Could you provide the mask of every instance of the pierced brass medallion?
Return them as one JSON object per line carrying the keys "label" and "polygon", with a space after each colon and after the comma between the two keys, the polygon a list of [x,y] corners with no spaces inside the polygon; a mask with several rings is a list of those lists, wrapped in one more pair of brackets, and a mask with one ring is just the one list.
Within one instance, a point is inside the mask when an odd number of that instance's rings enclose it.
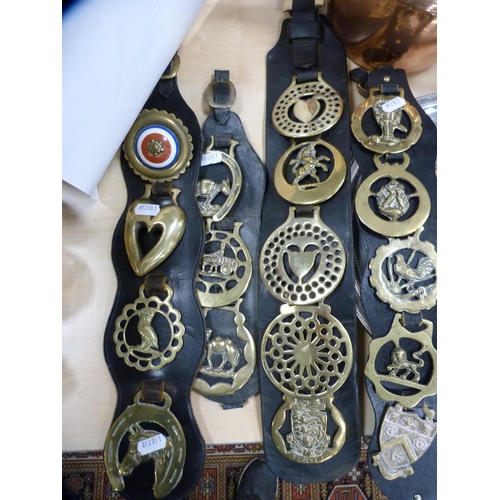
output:
{"label": "pierced brass medallion", "polygon": [[[199,374],[215,378],[216,382],[212,383],[204,377],[198,376],[193,387],[196,391],[206,396],[217,396],[234,394],[238,390],[249,380],[255,369],[256,363],[256,348],[252,335],[245,325],[245,316],[239,311],[243,299],[240,298],[234,305],[217,308],[234,315],[235,332],[214,332],[212,328],[207,328],[207,342],[205,356],[201,366]],[[210,310],[204,309],[205,317]],[[240,342],[244,344],[243,348],[239,347]]]}
{"label": "pierced brass medallion", "polygon": [[[437,379],[436,375],[437,357],[437,352],[432,343],[433,323],[422,319],[423,330],[416,332],[410,332],[401,325],[402,315],[396,313],[390,330],[386,336],[372,340],[369,347],[369,358],[365,367],[365,375],[373,382],[375,390],[379,398],[385,401],[395,401],[406,407],[411,408],[417,405],[423,398],[435,395],[437,391]],[[425,366],[424,355],[430,365],[428,380],[421,380],[422,372]],[[381,352],[388,353],[390,349],[390,354],[385,363],[385,369],[377,360]],[[420,345],[419,349],[413,348],[410,353],[408,348],[403,347],[403,339]]]}
{"label": "pierced brass medallion", "polygon": [[343,109],[343,101],[339,94],[329,85],[325,81],[319,72],[318,80],[298,84],[295,76],[291,84],[280,97],[273,108],[272,115],[273,125],[280,134],[287,137],[310,137],[318,135],[334,126],[341,117]]}
{"label": "pierced brass medallion", "polygon": [[[380,158],[375,154],[374,162],[378,170],[367,177],[360,186],[355,197],[355,209],[360,220],[368,227],[378,233],[388,237],[398,237],[405,236],[414,232],[423,225],[429,216],[431,208],[430,198],[424,185],[414,176],[406,171],[410,162],[408,156],[405,152],[403,163],[382,164]],[[417,205],[409,217],[398,220],[407,213],[411,198],[415,198]],[[379,190],[374,192],[373,187],[384,178],[390,180]],[[371,197],[376,200],[379,214],[370,203]],[[412,193],[408,194],[402,183],[406,183],[411,187]]]}
{"label": "pierced brass medallion", "polygon": [[[284,403],[277,412],[272,422],[272,436],[274,444],[283,455],[294,462],[308,464],[321,463],[328,460],[337,454],[345,443],[346,435],[346,424],[340,412],[333,404],[333,394],[320,399],[297,399],[290,396],[283,395]],[[329,435],[327,431],[329,416],[337,427],[335,435]],[[288,417],[290,422],[291,432],[285,436],[280,431]]]}
{"label": "pierced brass medallion", "polygon": [[388,407],[384,416],[379,435],[379,443],[381,451],[372,455],[374,464],[378,467],[383,477],[388,480],[393,480],[399,478],[405,478],[414,473],[411,464],[418,460],[428,449],[432,443],[437,433],[437,423],[433,420],[436,413],[424,404],[423,410],[424,418],[398,404]]}
{"label": "pierced brass medallion", "polygon": [[[123,358],[126,364],[140,371],[159,370],[168,363],[172,362],[182,347],[185,328],[181,321],[181,313],[173,307],[171,303],[173,292],[172,288],[166,285],[167,293],[165,299],[155,296],[146,297],[144,284],[139,289],[139,298],[132,304],[126,305],[115,323],[115,330],[112,338],[116,344],[116,352],[119,357]],[[138,343],[133,343],[134,337]]]}
{"label": "pierced brass medallion", "polygon": [[331,308],[324,303],[317,306],[291,306],[283,303],[280,310],[281,314],[272,321],[263,335],[261,347],[261,358],[264,369],[271,382],[281,391],[295,398],[322,397],[337,391],[343,384],[349,375],[352,365],[352,345],[349,335],[341,323],[331,315]]}
{"label": "pierced brass medallion", "polygon": [[207,218],[207,227],[204,251],[199,267],[196,279],[196,292],[202,307],[212,308],[225,306],[234,302],[243,295],[249,284],[252,272],[252,260],[249,252],[239,233],[242,223],[234,222],[234,231],[224,231],[212,228],[212,220]]}
{"label": "pierced brass medallion", "polygon": [[[177,205],[177,197],[180,191],[174,188],[171,189],[171,204],[161,207],[156,215],[152,216],[148,215],[136,214],[136,208],[140,205],[155,206],[151,199],[152,184],[146,184],[144,196],[132,203],[127,212],[124,230],[124,237],[126,252],[133,270],[139,276],[143,276],[153,270],[167,258],[177,246],[185,232],[186,222],[186,216],[184,210]],[[161,234],[153,248],[144,255],[139,242],[139,232],[144,227],[149,232],[159,229]]]}
{"label": "pierced brass medallion", "polygon": [[[124,412],[114,421],[108,433],[104,447],[104,459],[106,468],[112,488],[116,491],[122,491],[125,487],[124,476],[130,475],[139,464],[153,459],[154,465],[154,479],[153,491],[155,498],[164,498],[178,483],[182,477],[186,454],[186,444],[182,427],[170,409],[171,399],[167,393],[163,393],[163,406],[147,403],[140,401],[140,392],[135,396],[134,404],[126,408]],[[141,441],[159,436],[161,433],[165,438],[165,445],[162,449],[148,453],[142,454],[140,450]],[[127,451],[121,462],[119,456],[120,444],[127,434],[129,443]],[[163,429],[164,433],[147,429],[148,424],[155,424]]]}
{"label": "pierced brass medallion", "polygon": [[[238,163],[235,159],[234,151],[239,142],[231,140],[229,152],[217,151],[221,156],[221,162],[229,168],[231,175],[231,181],[228,179],[224,179],[219,183],[207,178],[202,179],[197,182],[195,195],[201,212],[204,217],[210,217],[213,221],[217,222],[223,219],[230,211],[237,199],[241,189],[242,183],[242,175],[240,167]],[[222,205],[212,204],[218,195],[223,195],[227,197]],[[211,143],[205,151],[205,153],[212,151],[214,144],[214,136],[211,136]]]}
{"label": "pierced brass medallion", "polygon": [[[422,125],[421,118],[417,110],[406,101],[403,107],[393,111],[384,111],[385,104],[394,99],[394,96],[383,95],[380,88],[372,88],[367,99],[357,107],[352,116],[351,128],[355,137],[363,146],[372,151],[379,154],[392,153],[399,153],[407,150],[418,141],[422,133]],[[371,108],[373,113],[373,118],[381,131],[380,135],[373,134],[368,137],[363,128],[363,120],[365,113]],[[402,123],[403,111],[408,117],[411,124],[410,131]],[[404,89],[399,88],[399,97],[404,98]],[[407,134],[403,137],[398,137],[397,132]]]}
{"label": "pierced brass medallion", "polygon": [[296,217],[296,207],[290,207],[288,219],[271,234],[265,243],[262,250],[259,264],[261,277],[265,286],[275,297],[284,302],[295,304],[308,304],[316,302],[330,294],[338,285],[343,275],[345,268],[345,251],[342,243],[336,234],[320,219],[320,207],[313,207],[313,217]]}
{"label": "pierced brass medallion", "polygon": [[163,110],[152,109],[142,111],[132,126],[123,143],[123,148],[127,161],[136,174],[144,180],[152,182],[169,182],[179,177],[188,167],[193,156],[193,145],[191,136],[181,120],[174,115]]}
{"label": "pierced brass medallion", "polygon": [[[274,171],[274,184],[279,195],[291,203],[298,205],[309,205],[322,202],[334,196],[343,185],[347,171],[345,159],[338,149],[321,139],[293,144],[280,159]],[[324,147],[331,153],[331,157],[323,155],[318,156],[316,149],[320,146]],[[323,182],[318,174],[318,170],[327,171],[328,175]],[[285,174],[288,169],[294,176],[292,183],[288,182]]]}
{"label": "pierced brass medallion", "polygon": [[414,235],[404,239],[393,239],[386,245],[378,248],[374,258],[368,263],[371,271],[370,282],[375,289],[378,297],[383,301],[389,304],[395,311],[402,312],[417,313],[424,309],[428,310],[435,306],[437,299],[437,252],[431,242],[419,240],[424,227],[420,227]]}

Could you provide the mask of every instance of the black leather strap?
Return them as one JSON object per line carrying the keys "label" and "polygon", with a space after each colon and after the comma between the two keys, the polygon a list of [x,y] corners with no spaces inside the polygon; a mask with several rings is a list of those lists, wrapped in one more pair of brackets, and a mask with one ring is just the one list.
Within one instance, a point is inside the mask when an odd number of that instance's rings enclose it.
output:
{"label": "black leather strap", "polygon": [[[437,203],[436,148],[437,133],[435,124],[424,112],[411,92],[404,70],[396,70],[391,67],[382,67],[369,73],[358,70],[350,76],[364,86],[367,93],[373,88],[381,88],[386,95],[398,95],[398,89],[404,89],[404,97],[418,112],[422,120],[422,134],[418,142],[406,151],[411,159],[407,171],[413,174],[424,184],[431,201],[431,212],[424,224],[421,240],[430,241],[437,249]],[[382,476],[378,467],[373,464],[372,456],[380,451],[379,438],[383,417],[388,405],[395,403],[381,400],[375,392],[373,383],[367,378],[366,388],[374,409],[376,421],[372,439],[368,450],[370,470],[375,482],[385,495],[394,500],[413,499],[418,494],[424,499],[433,500],[437,498],[436,465],[437,437],[431,446],[412,466],[414,473],[405,478],[389,480]],[[361,301],[373,339],[387,336],[396,312],[386,303],[380,300],[370,282],[369,262],[375,255],[377,248],[388,243],[387,238],[369,229],[356,218],[356,248],[359,265],[361,293]],[[374,153],[369,151],[353,137],[351,143],[354,156],[359,168],[359,174],[354,181],[357,187],[375,170],[373,159]],[[420,324],[423,318],[432,322],[434,326],[432,342],[437,348],[437,305],[428,310],[424,310],[421,314],[405,313],[404,317],[408,330],[417,331],[421,329]],[[416,406],[415,411],[422,419],[424,402],[437,413],[437,395],[426,398]],[[428,361],[421,374],[421,380],[427,380],[430,375],[431,366]],[[401,162],[402,153],[387,155],[388,162]],[[381,132],[374,127],[368,134]],[[386,85],[389,78],[392,85]]]}
{"label": "black leather strap", "polygon": [[[124,241],[124,229],[128,210],[131,204],[142,197],[147,182],[136,175],[122,151],[121,166],[127,190],[127,201],[125,209],[115,229],[112,244],[112,258],[118,281],[116,294],[104,335],[104,353],[109,370],[117,389],[118,398],[114,417],[115,421],[134,401],[135,396],[140,392],[145,401],[155,402],[161,399],[161,393],[164,389],[172,399],[171,411],[180,423],[186,439],[187,457],[182,478],[177,485],[165,498],[172,500],[182,499],[197,485],[204,465],[205,443],[195,421],[190,401],[191,387],[204,350],[205,338],[203,317],[194,292],[195,274],[201,254],[204,234],[202,220],[194,199],[194,190],[200,164],[202,140],[200,128],[195,115],[180,95],[175,77],[159,81],[144,106],[145,110],[164,110],[180,119],[191,135],[193,144],[193,154],[189,166],[183,174],[173,181],[173,186],[180,191],[176,201],[186,215],[186,229],[177,247],[165,260],[144,277],[135,274],[129,262]],[[115,342],[113,338],[117,318],[128,304],[133,304],[138,297],[141,286],[145,284],[146,296],[151,294],[162,297],[167,285],[173,289],[172,306],[179,311],[185,330],[182,347],[174,360],[158,370],[140,371],[128,365],[117,355]],[[125,478],[125,489],[119,493],[130,500],[155,500],[152,488],[154,480],[153,460],[149,460]],[[169,183],[154,183],[152,191],[154,201],[169,198],[170,188]],[[158,235],[145,231],[139,236],[142,249],[146,252],[158,241]],[[167,335],[158,322],[155,327],[159,337]],[[124,454],[127,445],[125,437],[121,446]],[[164,73],[168,75],[171,71],[170,64]]]}
{"label": "black leather strap", "polygon": [[[233,231],[236,223],[242,223],[239,233],[252,258],[252,276],[247,289],[243,294],[240,309],[245,319],[245,326],[253,337],[254,344],[258,344],[258,320],[259,314],[258,291],[258,259],[262,204],[266,182],[264,165],[248,140],[243,124],[239,116],[231,110],[235,97],[235,89],[230,80],[230,70],[216,70],[209,90],[212,94],[207,96],[208,100],[212,105],[212,112],[207,118],[203,126],[203,140],[205,149],[213,142],[212,151],[221,151],[228,154],[232,143],[238,142],[234,149],[234,155],[242,174],[242,186],[236,202],[227,215],[221,221],[213,223],[212,227],[224,231]],[[209,312],[206,320],[208,326],[214,330],[214,336],[221,334],[224,338],[230,332],[230,337],[238,348],[242,349],[237,370],[245,363],[243,351],[245,345],[236,337],[234,316],[214,309]],[[242,407],[250,397],[259,391],[259,372],[256,366],[253,373],[247,382],[232,395],[205,396],[221,404],[224,409],[228,409]],[[221,164],[200,168],[199,179],[209,179],[219,183],[228,177],[228,168]]]}
{"label": "black leather strap", "polygon": [[[323,16],[317,14],[313,0],[295,0],[293,4],[292,18],[284,20],[279,41],[268,54],[267,64],[266,129],[266,165],[269,182],[264,201],[261,237],[261,249],[271,233],[286,221],[291,204],[278,194],[273,183],[274,171],[279,160],[292,144],[290,139],[277,132],[272,121],[272,109],[296,76],[298,82],[317,81],[320,70],[324,80],[340,94],[344,104],[343,114],[335,126],[321,135],[323,140],[335,146],[348,162],[350,154],[349,139],[349,101],[345,52]],[[283,455],[274,444],[272,436],[272,421],[283,404],[283,393],[274,386],[259,362],[261,370],[261,398],[263,431],[267,465],[272,472],[282,479],[296,483],[311,483],[332,480],[348,473],[354,467],[359,455],[359,416],[357,371],[355,362],[346,383],[334,394],[333,403],[341,413],[346,423],[346,442],[335,457],[318,464],[294,462]],[[348,332],[352,342],[355,361],[357,356],[355,307],[354,302],[354,273],[350,183],[348,174],[345,182],[339,191],[330,199],[319,204],[323,222],[337,234],[345,246],[347,263],[345,272],[340,284],[325,300],[332,310],[332,314],[341,322]],[[268,292],[262,282],[260,288],[260,330],[261,336],[279,314],[283,303]],[[310,206],[297,206],[297,213],[304,216],[313,212]],[[337,430],[330,420],[327,432],[330,436]],[[291,430],[287,422],[287,429],[282,430],[285,434]]]}

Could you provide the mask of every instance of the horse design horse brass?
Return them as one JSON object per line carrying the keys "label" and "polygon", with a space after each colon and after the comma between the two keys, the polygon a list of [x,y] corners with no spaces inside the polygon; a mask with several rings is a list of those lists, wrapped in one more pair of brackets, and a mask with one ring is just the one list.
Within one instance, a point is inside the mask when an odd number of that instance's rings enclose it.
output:
{"label": "horse design horse brass", "polygon": [[[154,465],[154,478],[153,491],[155,498],[164,498],[181,481],[186,455],[186,442],[182,427],[170,409],[172,402],[170,396],[164,391],[162,397],[164,401],[161,405],[146,403],[141,400],[141,391],[134,397],[134,403],[128,407],[124,411],[113,423],[107,435],[104,447],[104,460],[111,486],[116,491],[122,491],[125,487],[124,477],[131,475],[139,464],[153,459]],[[141,444],[146,440],[159,437],[161,434],[164,438],[164,445],[159,449],[152,451],[141,452]],[[129,440],[127,452],[121,462],[119,458],[120,444],[127,435]],[[146,428],[151,422],[162,428],[162,432]]]}

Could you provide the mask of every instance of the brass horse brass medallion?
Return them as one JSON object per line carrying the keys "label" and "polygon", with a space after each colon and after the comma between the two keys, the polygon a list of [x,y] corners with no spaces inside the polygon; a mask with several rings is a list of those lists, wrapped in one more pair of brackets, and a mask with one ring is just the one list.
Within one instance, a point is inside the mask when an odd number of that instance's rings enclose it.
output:
{"label": "brass horse brass medallion", "polygon": [[[422,133],[422,125],[421,118],[417,110],[406,101],[404,101],[404,105],[394,110],[386,110],[387,104],[396,97],[380,94],[381,88],[372,88],[368,97],[363,103],[358,106],[352,116],[351,128],[355,137],[363,146],[372,151],[379,154],[392,153],[399,153],[407,150],[418,141]],[[368,136],[363,129],[363,120],[365,113],[371,108],[373,113],[373,118],[381,131],[380,135],[375,134]],[[402,122],[403,112],[408,116],[411,126],[410,131]],[[404,99],[404,89],[399,88],[399,97]],[[401,132],[406,135],[402,138],[396,134]]]}
{"label": "brass horse brass medallion", "polygon": [[[372,340],[369,347],[369,358],[365,367],[365,375],[373,382],[375,390],[379,398],[385,401],[395,401],[406,407],[411,408],[417,405],[424,397],[436,395],[437,390],[437,379],[436,375],[437,357],[437,352],[432,343],[433,324],[429,321],[422,320],[424,329],[418,332],[410,332],[401,325],[402,315],[396,313],[390,330],[386,336]],[[428,370],[430,374],[427,381],[422,379],[423,368],[429,362]],[[385,368],[381,368],[381,364],[376,359],[386,353]],[[404,343],[411,345],[416,344],[420,347],[405,347]]]}
{"label": "brass horse brass medallion", "polygon": [[225,231],[212,228],[212,220],[207,218],[207,229],[204,250],[198,270],[196,280],[196,292],[201,306],[208,308],[222,307],[232,303],[242,296],[249,284],[252,273],[252,260],[249,252],[239,233],[242,223],[235,221],[233,231]]}
{"label": "brass horse brass medallion", "polygon": [[[184,210],[177,205],[177,198],[180,190],[171,188],[171,204],[161,207],[156,215],[152,216],[140,213],[136,215],[136,210],[140,204],[142,208],[150,206],[155,209],[155,205],[151,200],[152,185],[147,183],[144,195],[130,206],[127,212],[124,230],[124,238],[127,255],[134,272],[139,276],[143,276],[153,270],[167,258],[177,246],[185,232],[186,222],[186,216]],[[155,245],[144,256],[139,241],[139,233],[142,228],[146,228],[150,232],[157,229],[161,230],[161,234]]]}
{"label": "brass horse brass medallion", "polygon": [[[308,205],[320,203],[334,196],[344,183],[347,170],[345,160],[340,151],[330,144],[320,139],[314,141],[302,142],[291,146],[280,159],[274,171],[274,184],[279,195],[290,203],[298,205]],[[320,146],[326,148],[331,156],[318,155],[316,150]],[[323,171],[327,173],[327,177],[322,181],[317,171]],[[294,177],[291,183],[287,179],[286,173],[288,170]]]}
{"label": "brass horse brass medallion", "polygon": [[181,120],[174,115],[163,110],[152,109],[142,111],[132,126],[124,141],[123,148],[125,156],[134,172],[144,180],[152,182],[169,182],[179,177],[188,167],[193,156],[193,145],[191,136]]}
{"label": "brass horse brass medallion", "polygon": [[[218,183],[208,178],[201,179],[197,182],[195,195],[201,212],[204,217],[209,217],[216,222],[221,220],[226,216],[233,206],[240,192],[242,184],[242,175],[240,167],[234,156],[234,149],[239,143],[232,139],[228,154],[222,151],[216,151],[221,157],[221,163],[225,164],[229,169],[231,174],[231,180],[225,179]],[[222,205],[214,203],[214,201],[218,195],[223,195],[226,197]],[[214,144],[214,136],[211,136],[211,143],[205,151],[205,153],[212,151]]]}
{"label": "brass horse brass medallion", "polygon": [[437,424],[434,420],[435,412],[423,404],[424,418],[398,404],[388,408],[384,416],[379,435],[380,452],[372,455],[374,463],[379,469],[383,477],[388,480],[393,480],[399,478],[405,478],[414,473],[411,464],[418,460],[427,450],[433,442],[437,432]]}
{"label": "brass horse brass medallion", "polygon": [[[295,462],[307,464],[321,463],[335,456],[345,443],[346,435],[346,424],[340,412],[333,404],[333,395],[318,399],[298,399],[285,395],[283,396],[285,402],[279,409],[272,422],[272,436],[274,444],[281,453],[289,459]],[[338,428],[334,436],[327,433],[329,416]],[[288,417],[290,424],[291,432],[284,436],[280,431]]]}
{"label": "brass horse brass medallion", "polygon": [[[153,491],[155,498],[165,498],[178,483],[182,477],[186,454],[186,444],[182,427],[170,409],[171,399],[165,391],[163,395],[164,401],[163,406],[142,402],[139,393],[135,396],[134,404],[126,408],[124,412],[115,420],[108,433],[104,447],[104,459],[106,468],[112,488],[116,491],[122,491],[125,487],[124,476],[129,476],[139,464],[153,459],[154,465],[154,480]],[[162,448],[152,451],[143,451],[148,440],[160,441],[161,437],[165,444]],[[127,451],[121,462],[119,456],[120,444],[127,434],[129,443]],[[161,427],[164,432],[146,429],[151,423]]]}
{"label": "brass horse brass medallion", "polygon": [[[217,308],[235,316],[234,317],[235,331],[227,332],[219,332],[207,327],[207,342],[205,354],[199,373],[194,385],[196,391],[206,396],[232,395],[249,380],[255,369],[256,363],[256,348],[252,335],[245,325],[245,316],[239,311],[243,299],[240,298],[234,305]],[[199,374],[214,378],[216,382],[210,382],[205,376],[201,378]],[[211,310],[205,309],[205,317]],[[244,344],[240,348],[239,344]]]}
{"label": "brass horse brass medallion", "polygon": [[298,84],[295,76],[291,84],[278,99],[272,111],[272,117],[273,125],[280,134],[287,137],[310,137],[319,135],[334,126],[341,117],[343,110],[343,101],[339,94],[323,80],[321,73],[318,73],[318,80]]}
{"label": "brass horse brass medallion", "polygon": [[261,360],[266,373],[273,384],[281,391],[295,398],[319,398],[333,393],[341,387],[349,375],[353,361],[352,345],[349,335],[341,323],[331,315],[330,307],[324,303],[317,306],[294,306],[283,304],[280,310],[281,314],[273,320],[264,333],[261,345]]}
{"label": "brass horse brass medallion", "polygon": [[338,237],[321,219],[319,213],[320,207],[313,207],[313,217],[296,217],[295,213],[296,207],[290,207],[287,221],[272,233],[264,244],[260,258],[260,274],[264,284],[271,294],[283,302],[295,304],[309,304],[319,301],[331,293],[338,285],[345,269],[345,251],[342,243]]}
{"label": "brass horse brass medallion", "polygon": [[116,319],[113,337],[116,344],[116,352],[119,357],[123,358],[126,364],[140,371],[159,370],[168,363],[172,362],[183,345],[183,339],[185,328],[181,321],[181,313],[173,307],[171,303],[173,292],[172,288],[167,285],[167,295],[165,299],[155,296],[146,297],[144,285],[139,289],[139,296],[134,303],[125,306],[120,316]]}
{"label": "brass horse brass medallion", "polygon": [[386,245],[378,248],[374,257],[368,265],[371,271],[370,282],[375,289],[378,297],[383,301],[390,304],[391,308],[399,312],[405,311],[412,313],[417,313],[425,309],[431,309],[437,302],[437,253],[432,243],[420,240],[420,236],[424,228],[422,226],[414,235],[405,239],[393,239]]}
{"label": "brass horse brass medallion", "polygon": [[[414,232],[425,223],[430,214],[431,206],[429,195],[423,184],[414,176],[406,171],[409,164],[409,157],[405,152],[403,163],[383,164],[378,156],[373,156],[377,171],[368,176],[361,184],[355,196],[355,206],[358,217],[368,227],[378,233],[388,237],[398,237],[405,236]],[[410,208],[410,202],[414,198],[416,202],[416,206],[409,216],[404,218]],[[386,179],[387,181],[383,186],[377,190],[372,189],[380,182]],[[371,198],[376,200],[378,214],[370,202]]]}

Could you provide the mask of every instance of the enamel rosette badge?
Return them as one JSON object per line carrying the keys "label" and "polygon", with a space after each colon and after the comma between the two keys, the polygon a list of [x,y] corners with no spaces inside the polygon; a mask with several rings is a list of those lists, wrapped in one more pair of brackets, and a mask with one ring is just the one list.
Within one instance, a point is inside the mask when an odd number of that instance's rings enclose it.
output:
{"label": "enamel rosette badge", "polygon": [[179,177],[189,165],[193,155],[193,148],[192,139],[187,129],[175,115],[160,110],[152,109],[142,111],[125,139],[123,147],[126,158],[133,169],[142,179],[154,182],[168,182]]}

